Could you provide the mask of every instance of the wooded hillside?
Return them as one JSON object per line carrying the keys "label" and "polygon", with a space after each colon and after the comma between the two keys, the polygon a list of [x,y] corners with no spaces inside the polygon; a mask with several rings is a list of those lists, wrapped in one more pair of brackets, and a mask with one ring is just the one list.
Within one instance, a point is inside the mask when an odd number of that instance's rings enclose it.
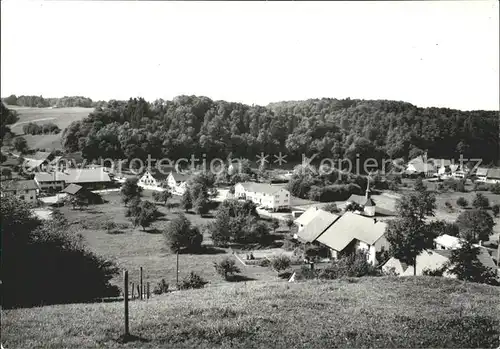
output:
{"label": "wooded hillside", "polygon": [[370,157],[379,159],[384,158],[413,157],[427,150],[429,157],[458,159],[460,153],[466,158],[482,158],[484,164],[499,160],[499,122],[498,113],[493,111],[463,111],[440,108],[418,108],[408,103],[382,100],[316,99],[301,101],[272,103],[266,107],[212,100],[206,97],[188,96],[179,96],[170,101],[159,100],[149,103],[142,98],[125,101],[111,101],[103,108],[99,107],[85,119],[70,124],[63,137],[63,146],[69,151],[81,150],[86,158],[93,159],[101,157],[122,158],[146,158],[148,153],[154,158],[167,157],[173,159],[205,154],[207,158],[231,156],[253,159],[261,152],[276,154],[280,151],[288,155],[288,160],[300,160],[303,154],[310,156],[319,152],[318,157],[347,158],[354,159],[359,152],[360,160]]}

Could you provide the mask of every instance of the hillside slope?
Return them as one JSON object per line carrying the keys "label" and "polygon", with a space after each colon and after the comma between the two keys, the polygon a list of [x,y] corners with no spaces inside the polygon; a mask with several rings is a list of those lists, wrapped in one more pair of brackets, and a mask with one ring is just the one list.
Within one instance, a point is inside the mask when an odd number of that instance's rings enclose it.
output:
{"label": "hillside slope", "polygon": [[212,347],[265,348],[385,347],[498,347],[500,331],[500,288],[432,277],[389,278],[383,277],[339,280],[327,282],[281,283],[241,283],[199,290],[178,292],[155,297],[148,301],[133,301],[130,306],[130,332],[137,337],[137,341],[121,344],[117,342],[123,330],[123,303],[113,303],[63,305],[5,311],[3,315],[2,340],[5,348],[27,348],[32,347],[55,348],[86,348],[103,347],[152,348],[160,347],[179,348]]}

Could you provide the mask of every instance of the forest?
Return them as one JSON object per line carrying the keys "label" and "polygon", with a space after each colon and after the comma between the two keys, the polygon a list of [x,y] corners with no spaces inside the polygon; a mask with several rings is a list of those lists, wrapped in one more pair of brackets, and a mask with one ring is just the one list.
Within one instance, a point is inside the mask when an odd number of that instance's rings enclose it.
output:
{"label": "forest", "polygon": [[499,122],[498,113],[494,111],[463,111],[441,108],[420,108],[405,102],[383,100],[333,99],[326,98],[273,103],[266,106],[248,105],[223,101],[214,101],[206,97],[190,96],[179,96],[170,101],[160,99],[150,103],[140,97],[125,101],[112,100],[99,106],[83,120],[74,122],[63,132],[63,144],[67,152],[82,151],[84,157],[90,160],[105,157],[118,159],[147,158],[148,154],[157,159],[165,157],[172,159],[206,154],[206,158],[242,157],[254,160],[256,155],[262,152],[269,154],[287,153],[287,160],[301,160],[303,155],[355,160],[358,156],[361,162],[367,158],[383,159],[410,158],[428,151],[428,157],[458,159],[460,154],[465,158],[483,158],[483,164],[495,164],[499,158]]}
{"label": "forest", "polygon": [[15,95],[10,95],[9,97],[3,98],[5,104],[14,106],[31,107],[43,108],[50,107],[56,107],[60,108],[69,107],[83,107],[88,108],[95,107],[101,104],[103,102],[93,102],[90,98],[79,96],[67,96],[60,98],[45,98],[42,96],[27,96],[23,95],[18,97]]}

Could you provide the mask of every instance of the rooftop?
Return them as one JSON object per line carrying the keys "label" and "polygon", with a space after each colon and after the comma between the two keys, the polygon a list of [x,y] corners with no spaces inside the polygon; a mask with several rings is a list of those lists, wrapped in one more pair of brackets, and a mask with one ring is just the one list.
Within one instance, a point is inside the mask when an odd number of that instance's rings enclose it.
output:
{"label": "rooftop", "polygon": [[64,181],[69,184],[70,183],[82,183],[105,182],[110,182],[111,180],[108,173],[102,168],[98,168],[94,169],[67,169],[62,172],[60,171],[55,172],[51,173],[45,172],[36,173],[35,176],[36,181],[41,182]]}
{"label": "rooftop", "polygon": [[366,217],[350,212],[346,212],[318,237],[317,241],[337,251],[341,251],[354,239],[364,242],[370,245],[372,245],[384,235],[387,223],[379,221],[375,219]]}
{"label": "rooftop", "polygon": [[4,191],[27,190],[34,190],[39,189],[35,181],[33,180],[20,180],[18,181],[13,180],[9,181],[2,181],[1,184],[1,190]]}
{"label": "rooftop", "polygon": [[273,194],[278,191],[285,188],[282,187],[284,186],[277,186],[266,183],[246,182],[241,182],[243,183],[238,183],[240,184],[244,187],[246,191],[262,193],[269,194]]}
{"label": "rooftop", "polygon": [[339,218],[339,216],[322,210],[318,209],[316,214],[304,228],[297,233],[298,239],[304,242],[312,242],[316,240],[319,236]]}

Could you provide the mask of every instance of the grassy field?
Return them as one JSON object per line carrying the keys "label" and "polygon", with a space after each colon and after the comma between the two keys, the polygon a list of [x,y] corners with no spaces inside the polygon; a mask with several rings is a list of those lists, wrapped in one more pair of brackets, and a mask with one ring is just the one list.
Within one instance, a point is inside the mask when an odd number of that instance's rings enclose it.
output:
{"label": "grassy field", "polygon": [[[22,127],[29,122],[33,122],[41,124],[50,122],[58,125],[61,131],[65,129],[71,122],[83,119],[91,112],[93,111],[93,108],[81,108],[77,107],[73,108],[57,108],[53,109],[45,108],[30,108],[24,107],[8,106],[9,108],[17,111],[19,115],[19,121],[11,127],[12,132],[19,135],[23,134]],[[29,135],[25,136],[28,143],[28,147],[32,149],[40,148],[49,149],[62,149],[61,140],[62,132],[56,135]]]}
{"label": "grassy field", "polygon": [[106,303],[62,305],[3,311],[2,340],[5,348],[188,348],[330,348],[407,347],[416,348],[439,347],[456,348],[467,347],[496,348],[499,344],[500,326],[500,288],[434,277],[415,277],[397,278],[381,277],[377,278],[343,279],[334,281],[313,281],[301,283],[240,283],[208,289],[175,292],[154,297],[148,301],[134,301],[130,303],[130,330],[135,340],[122,344],[119,339],[123,330],[123,303]]}
{"label": "grassy field", "polygon": [[[464,209],[461,208],[455,203],[459,197],[464,197],[469,203],[469,207],[464,210],[469,209],[472,207],[472,202],[477,193],[481,193],[488,198],[490,202],[490,207],[496,204],[500,204],[500,195],[492,193],[488,191],[482,191],[474,192],[472,184],[467,184],[466,187],[467,192],[463,193],[450,191],[447,192],[437,193],[436,198],[436,204],[437,208],[433,219],[441,219],[450,222],[454,222],[459,215]],[[490,242],[496,242],[500,235],[500,217],[494,217],[495,226],[493,228],[493,234],[490,238]],[[438,182],[425,182],[429,190],[435,190]],[[401,194],[403,195],[411,191],[414,184],[409,182],[410,188],[402,188]],[[451,210],[447,208],[445,204],[448,201],[452,206]]]}
{"label": "grassy field", "polygon": [[[158,205],[159,211],[164,215],[146,231],[132,226],[125,214],[125,208],[117,191],[102,195],[107,203],[90,207],[82,210],[75,210],[67,206],[61,208],[61,210],[75,229],[84,236],[86,242],[91,249],[100,255],[116,261],[119,267],[129,270],[131,280],[135,282],[139,279],[139,268],[143,267],[145,281],[149,281],[154,285],[163,278],[172,286],[176,281],[176,255],[170,252],[166,246],[162,232],[170,220],[181,212],[180,208],[168,209],[162,205]],[[205,252],[198,254],[180,254],[179,259],[179,279],[181,279],[192,271],[196,272],[212,285],[226,282],[214,271],[213,262],[221,259],[225,256],[232,256],[229,249],[214,248],[209,236],[205,234],[204,239]],[[242,278],[249,280],[277,280],[276,274],[269,269],[257,266],[244,266],[239,262],[238,264],[242,271]],[[104,227],[104,222],[112,221],[124,227],[121,234],[108,234]],[[186,215],[193,225],[200,227],[210,222],[213,218],[203,218],[193,213]],[[174,196],[168,201],[173,204],[179,204],[179,196]],[[144,191],[143,199],[151,199],[152,191]],[[120,284],[122,279],[120,274],[112,282]]]}

